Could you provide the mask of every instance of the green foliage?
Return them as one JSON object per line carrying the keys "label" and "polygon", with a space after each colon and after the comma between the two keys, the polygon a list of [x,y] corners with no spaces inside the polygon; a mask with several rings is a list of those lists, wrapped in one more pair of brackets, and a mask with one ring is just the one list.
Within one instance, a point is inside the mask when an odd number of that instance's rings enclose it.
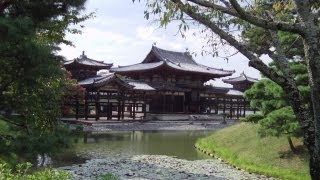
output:
{"label": "green foliage", "polygon": [[[253,107],[259,109],[263,114],[257,117],[253,117],[247,116],[243,121],[250,122],[259,123],[259,130],[258,132],[261,137],[272,136],[280,137],[284,135],[290,138],[293,136],[297,137],[302,135],[301,132],[300,126],[292,109],[289,104],[286,100],[281,87],[272,81],[268,79],[264,79],[254,84],[251,89],[245,91],[245,96],[251,101],[250,104]],[[300,87],[306,87],[305,85]]]}
{"label": "green foliage", "polygon": [[0,159],[4,160],[11,163],[28,160],[34,160],[37,155],[50,155],[61,150],[61,148],[67,147],[69,141],[68,136],[69,132],[61,125],[60,119],[65,89],[66,89],[74,83],[68,79],[65,71],[60,67],[64,57],[56,55],[57,45],[61,43],[70,44],[65,38],[65,32],[78,33],[80,32],[68,26],[74,25],[83,21],[92,16],[90,15],[80,16],[80,12],[84,7],[85,0],[72,0],[68,1],[50,0],[46,1],[30,0],[13,0],[4,3],[0,2],[0,71]]}
{"label": "green foliage", "polygon": [[287,106],[287,102],[284,98],[284,93],[281,87],[272,81],[268,79],[263,79],[254,84],[249,90],[245,91],[245,95],[250,101],[250,103],[251,107],[259,109],[262,113],[264,115],[265,115],[273,111],[282,107]]}
{"label": "green foliage", "polygon": [[264,137],[269,135],[279,137],[283,135],[290,136],[288,137],[294,136],[296,137],[301,136],[301,130],[293,111],[291,107],[287,106],[277,110],[275,110],[270,113],[266,115],[266,117],[259,121],[260,126],[259,131],[258,131],[261,136]]}
{"label": "green foliage", "polygon": [[271,38],[269,33],[267,33],[267,30],[261,28],[255,27],[257,28],[251,28],[251,27],[242,32],[242,37],[245,41],[246,44],[250,45],[250,47],[254,49],[260,55],[265,53],[268,52],[271,42],[272,44]]}
{"label": "green foliage", "polygon": [[67,172],[54,170],[52,169],[46,169],[34,172],[35,173],[30,173],[30,169],[32,165],[31,163],[27,163],[19,164],[15,167],[15,170],[11,169],[7,164],[0,163],[0,180],[57,180],[55,179],[62,180],[66,180],[71,179],[71,175]]}
{"label": "green foliage", "polygon": [[244,122],[259,123],[257,122],[264,118],[264,116],[260,114],[252,114],[248,115],[245,117],[240,118],[240,121]]}
{"label": "green foliage", "polygon": [[101,175],[96,178],[98,180],[119,180],[119,177],[111,173],[107,173],[102,175]]}
{"label": "green foliage", "polygon": [[65,39],[66,32],[77,34],[82,33],[75,27],[77,26],[70,27],[71,24],[75,25],[84,21],[89,18],[92,18],[94,14],[92,13],[85,15],[80,15],[80,11],[84,10],[84,5],[87,0],[70,0],[66,1],[52,0],[43,1],[45,0],[12,0],[8,5],[6,11],[0,12],[0,15],[6,16],[10,17],[15,18],[23,16],[32,19],[33,23],[36,28],[38,34],[36,40],[41,43],[46,44],[55,44],[64,43],[69,45],[73,44],[71,42]]}

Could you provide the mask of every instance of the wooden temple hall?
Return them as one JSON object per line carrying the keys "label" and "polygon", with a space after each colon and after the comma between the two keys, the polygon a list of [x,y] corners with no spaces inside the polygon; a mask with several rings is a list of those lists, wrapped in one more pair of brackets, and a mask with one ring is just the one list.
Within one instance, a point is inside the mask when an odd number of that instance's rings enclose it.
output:
{"label": "wooden temple hall", "polygon": [[[224,70],[206,66],[197,63],[188,52],[177,52],[161,49],[153,45],[150,51],[141,63],[126,66],[112,67],[113,64],[109,64],[88,58],[84,53],[78,58],[64,63],[65,69],[71,73],[72,77],[77,80],[79,85],[85,88],[85,94],[83,98],[74,97],[69,105],[73,107],[71,112],[76,118],[112,119],[141,119],[146,118],[151,114],[200,114],[204,113],[223,114],[228,114],[230,117],[237,118],[244,116],[249,109],[249,104],[243,97],[243,92],[258,80],[246,76],[243,72],[240,77],[225,79],[222,81],[233,85],[233,88],[215,87],[203,84],[206,82],[213,79],[231,76],[235,71]],[[101,70],[107,70],[103,73],[97,73]]]}

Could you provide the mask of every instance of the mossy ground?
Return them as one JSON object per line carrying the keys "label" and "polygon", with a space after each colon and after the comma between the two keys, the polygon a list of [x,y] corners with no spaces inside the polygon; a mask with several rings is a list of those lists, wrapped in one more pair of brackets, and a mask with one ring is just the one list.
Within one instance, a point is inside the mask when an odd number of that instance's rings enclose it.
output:
{"label": "mossy ground", "polygon": [[279,137],[281,138],[272,137],[260,138],[257,132],[258,128],[258,125],[250,123],[240,123],[220,130],[207,137],[200,139],[196,142],[196,146],[221,158],[231,164],[251,172],[262,174],[283,179],[294,179],[292,180],[310,179],[308,165],[308,156],[306,150],[302,144],[302,139],[297,139],[293,138],[293,141],[298,150],[298,154],[293,154],[291,151],[286,137]]}

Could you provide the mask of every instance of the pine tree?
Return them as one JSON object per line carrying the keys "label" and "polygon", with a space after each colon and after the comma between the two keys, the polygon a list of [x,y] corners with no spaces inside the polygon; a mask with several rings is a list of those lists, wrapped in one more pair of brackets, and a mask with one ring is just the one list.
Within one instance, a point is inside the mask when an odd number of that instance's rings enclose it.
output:
{"label": "pine tree", "polygon": [[56,52],[60,43],[71,44],[65,37],[66,32],[80,33],[77,29],[68,28],[70,24],[77,24],[91,17],[91,15],[80,16],[80,11],[84,9],[85,0],[1,0],[0,3],[0,117],[0,159],[17,163],[17,160],[34,160],[37,155],[52,154],[68,146],[67,132],[61,125],[59,118],[61,114],[62,98],[65,90],[69,85],[70,81],[67,80],[66,73],[61,67],[63,57],[57,55]]}

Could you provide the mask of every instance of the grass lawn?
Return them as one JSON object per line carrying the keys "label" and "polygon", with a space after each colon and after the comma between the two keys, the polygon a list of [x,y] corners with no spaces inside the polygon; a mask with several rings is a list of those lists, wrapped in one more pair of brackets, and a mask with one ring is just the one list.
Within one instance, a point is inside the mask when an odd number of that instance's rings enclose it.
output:
{"label": "grass lawn", "polygon": [[196,142],[196,147],[210,152],[231,164],[251,172],[262,174],[269,176],[278,177],[282,179],[294,179],[292,180],[310,179],[308,165],[308,156],[306,150],[302,145],[302,139],[293,139],[293,142],[300,152],[294,155],[290,150],[286,137],[278,138],[274,137],[260,138],[257,133],[258,125],[250,123],[240,123],[220,130],[207,137],[200,139]]}

